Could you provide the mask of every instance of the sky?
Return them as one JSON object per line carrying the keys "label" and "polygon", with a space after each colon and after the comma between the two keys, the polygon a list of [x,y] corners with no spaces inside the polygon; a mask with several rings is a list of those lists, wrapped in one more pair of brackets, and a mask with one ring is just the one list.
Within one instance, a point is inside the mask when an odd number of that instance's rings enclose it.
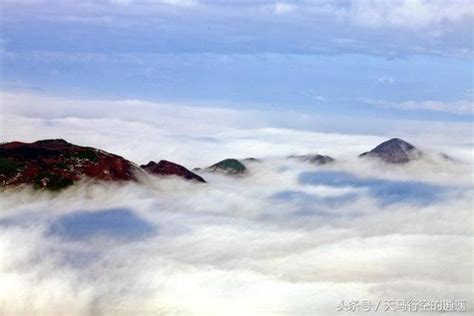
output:
{"label": "sky", "polygon": [[471,1],[407,0],[385,1],[262,1],[148,0],[50,1],[36,0],[18,1],[4,0],[1,5],[0,57],[1,61],[0,84],[3,91],[18,91],[84,99],[135,100],[270,111],[293,110],[308,114],[404,120],[471,122],[473,105],[473,27],[474,5]]}

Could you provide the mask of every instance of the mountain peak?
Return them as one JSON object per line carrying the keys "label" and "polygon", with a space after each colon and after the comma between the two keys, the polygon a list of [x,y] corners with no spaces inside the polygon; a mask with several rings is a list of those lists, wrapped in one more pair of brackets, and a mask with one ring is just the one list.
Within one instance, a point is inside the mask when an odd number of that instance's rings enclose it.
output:
{"label": "mountain peak", "polygon": [[326,155],[316,154],[311,154],[307,155],[293,155],[286,157],[289,159],[296,159],[304,162],[308,162],[317,165],[323,165],[332,163],[336,160],[335,159],[331,157]]}
{"label": "mountain peak", "polygon": [[135,173],[139,169],[131,162],[121,157],[89,147],[78,146],[61,139],[50,139],[29,143],[15,142],[0,144],[0,187],[24,184],[32,184],[36,187],[52,190],[57,190],[67,187],[84,178],[109,181],[123,181],[136,180]]}
{"label": "mountain peak", "polygon": [[363,157],[376,158],[381,160],[387,163],[398,164],[402,164],[420,158],[422,154],[416,147],[409,143],[399,138],[393,138],[380,144],[370,151],[363,153],[358,157]]}
{"label": "mountain peak", "polygon": [[243,163],[236,159],[230,158],[221,161],[207,168],[207,170],[213,171],[217,171],[230,174],[241,174],[246,173],[247,169]]}
{"label": "mountain peak", "polygon": [[157,163],[151,160],[147,165],[143,165],[140,167],[149,173],[154,175],[169,176],[176,176],[181,177],[187,180],[193,180],[204,183],[206,182],[203,178],[196,174],[190,171],[185,167],[175,163],[165,160],[161,160]]}

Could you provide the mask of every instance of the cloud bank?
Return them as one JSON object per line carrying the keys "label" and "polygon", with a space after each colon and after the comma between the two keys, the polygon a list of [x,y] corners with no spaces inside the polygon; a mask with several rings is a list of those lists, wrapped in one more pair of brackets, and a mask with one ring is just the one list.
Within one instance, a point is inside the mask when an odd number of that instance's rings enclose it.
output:
{"label": "cloud bank", "polygon": [[[84,31],[93,37],[102,35],[102,40],[109,42],[107,37],[116,39],[115,32],[104,32],[103,27],[116,30],[128,29],[127,34],[133,36],[132,30],[146,33],[150,30],[160,33],[164,31],[177,35],[188,41],[193,41],[197,38],[206,41],[207,45],[194,45],[192,50],[216,50],[224,53],[237,49],[242,52],[250,47],[259,51],[315,53],[360,52],[378,55],[392,56],[402,54],[429,54],[459,56],[472,56],[472,41],[468,36],[472,28],[474,9],[472,2],[467,0],[451,1],[444,0],[348,1],[231,1],[162,0],[154,1],[104,0],[100,1],[34,1],[3,1],[3,21],[8,30],[20,21],[32,21],[41,25],[41,30],[48,30],[50,23],[64,24],[66,28],[75,24],[81,25]],[[166,46],[189,51],[189,47],[179,40],[169,40],[180,44]],[[310,38],[301,36],[302,29],[315,34]],[[89,27],[94,28],[95,36],[87,31]],[[15,30],[5,33],[15,38]],[[186,19],[187,23],[178,23],[182,19]],[[209,36],[214,40],[208,42]],[[287,41],[289,45],[281,44]]]}
{"label": "cloud bank", "polygon": [[[18,139],[27,141],[47,137],[63,137],[74,143],[100,147],[140,163],[149,160],[169,159],[184,164],[189,168],[206,166],[223,158],[255,156],[264,160],[248,164],[249,176],[233,177],[203,172],[208,184],[195,184],[172,178],[149,178],[145,184],[82,183],[57,194],[33,191],[29,188],[10,189],[0,193],[0,314],[137,315],[153,314],[222,315],[337,315],[336,306],[343,300],[414,299],[464,299],[472,309],[472,199],[472,140],[460,140],[448,135],[430,143],[420,130],[408,139],[428,153],[429,158],[404,167],[389,167],[357,158],[357,154],[373,147],[388,136],[320,132],[317,128],[302,130],[288,127],[283,119],[287,113],[275,115],[216,108],[128,101],[72,100],[48,96],[2,93],[2,141]],[[336,164],[323,167],[286,159],[286,154],[328,153],[339,160]],[[448,152],[457,162],[439,159],[438,151]]]}

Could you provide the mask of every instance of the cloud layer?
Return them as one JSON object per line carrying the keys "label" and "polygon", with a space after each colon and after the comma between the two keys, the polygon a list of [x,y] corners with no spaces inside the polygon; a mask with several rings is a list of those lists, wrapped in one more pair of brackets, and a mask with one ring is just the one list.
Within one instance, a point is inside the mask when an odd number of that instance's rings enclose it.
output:
{"label": "cloud layer", "polygon": [[[472,306],[472,170],[472,143],[447,136],[430,143],[421,132],[413,134],[413,142],[428,153],[427,159],[405,167],[389,167],[357,158],[358,153],[368,150],[386,137],[290,129],[282,118],[286,113],[269,117],[258,112],[241,112],[233,110],[147,103],[140,101],[96,101],[72,100],[33,95],[3,94],[2,123],[2,141],[17,139],[28,141],[45,137],[63,137],[75,143],[100,147],[139,162],[164,158],[182,163],[189,167],[206,166],[222,158],[255,156],[264,160],[260,163],[248,163],[249,175],[241,178],[203,172],[208,184],[194,184],[171,178],[150,178],[143,184],[81,184],[57,194],[34,192],[29,188],[13,189],[0,193],[0,314],[24,313],[34,315],[57,313],[72,315],[188,314],[193,315],[303,315],[309,312],[321,315],[337,315],[336,306],[342,300],[417,299],[460,299]],[[286,159],[286,154],[328,153],[339,159],[335,165],[323,167]],[[439,151],[447,152],[459,162],[444,161],[437,155]]]}
{"label": "cloud layer", "polygon": [[474,104],[472,100],[460,100],[462,101],[448,102],[426,101],[407,101],[396,103],[390,102],[376,101],[372,101],[368,102],[378,106],[388,108],[396,108],[404,110],[408,110],[412,111],[417,110],[424,110],[446,112],[450,113],[472,115],[474,108]]}
{"label": "cloud layer", "polygon": [[[3,1],[4,21],[10,36],[15,34],[15,24],[25,19],[40,24],[46,31],[50,23],[60,23],[67,27],[78,24],[82,26],[82,32],[89,33],[90,27],[103,36],[104,26],[111,30],[126,30],[127,38],[125,42],[135,36],[134,31],[146,33],[151,30],[161,33],[181,35],[185,40],[193,41],[197,38],[206,41],[207,45],[187,45],[177,40],[178,45],[166,45],[174,49],[198,51],[206,50],[243,52],[251,47],[261,52],[290,52],[313,53],[346,51],[385,55],[410,54],[434,54],[464,56],[472,56],[472,39],[462,37],[470,34],[474,12],[472,1],[420,0],[373,1],[299,1],[295,2],[266,0],[262,1],[200,1],[196,0],[120,1],[47,1]],[[300,29],[313,33],[312,37],[301,37]],[[106,32],[110,38],[115,38],[115,32]],[[175,23],[184,18],[188,23]],[[60,35],[56,44],[64,41]],[[73,46],[82,44],[69,42]],[[169,38],[164,38],[172,42],[176,40]],[[117,46],[123,39],[112,45]],[[102,40],[109,42],[105,36]]]}

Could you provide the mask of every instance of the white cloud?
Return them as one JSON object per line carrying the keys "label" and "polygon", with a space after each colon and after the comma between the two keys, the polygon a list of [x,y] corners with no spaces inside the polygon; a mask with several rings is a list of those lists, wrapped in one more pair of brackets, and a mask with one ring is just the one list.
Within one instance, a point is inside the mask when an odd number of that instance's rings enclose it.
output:
{"label": "white cloud", "polygon": [[411,101],[398,102],[374,101],[369,101],[369,103],[378,106],[388,108],[394,108],[404,110],[419,110],[436,111],[466,115],[473,114],[474,108],[474,104],[472,101],[464,100],[449,102],[434,101],[430,100],[424,101]]}
{"label": "white cloud", "polygon": [[113,4],[120,5],[130,5],[137,4],[141,5],[145,4],[146,5],[161,4],[174,5],[172,6],[184,7],[193,6],[198,4],[198,0],[111,0],[109,1]]}
{"label": "white cloud", "polygon": [[[207,107],[149,102],[137,100],[87,100],[64,98],[40,93],[22,92],[0,92],[0,133],[3,141],[21,140],[30,141],[40,138],[66,138],[74,142],[82,143],[87,142],[92,145],[110,150],[140,161],[153,158],[153,152],[158,149],[165,155],[177,156],[183,162],[193,161],[201,158],[188,151],[183,155],[181,143],[175,140],[186,140],[187,146],[196,146],[213,155],[211,159],[217,159],[234,151],[234,155],[244,155],[264,154],[270,150],[277,155],[284,155],[299,152],[305,148],[319,148],[325,150],[336,144],[344,151],[352,155],[362,151],[388,137],[405,137],[436,146],[463,144],[471,137],[471,123],[458,123],[388,120],[359,117],[323,116],[287,111],[269,113],[263,110],[239,110],[216,106]],[[223,146],[218,136],[240,131],[222,140],[228,145]],[[378,135],[352,139],[345,136],[349,134],[354,135]],[[126,140],[135,146],[120,146]],[[369,146],[361,139],[365,138],[371,142]],[[148,140],[139,143],[136,137]],[[157,146],[164,141],[167,146]],[[183,137],[187,135],[194,135],[194,138]],[[248,143],[242,142],[248,138]]]}
{"label": "white cloud", "polygon": [[[139,101],[75,100],[42,95],[10,92],[1,94],[2,141],[16,138],[29,141],[41,138],[62,137],[72,142],[106,149],[138,162],[165,158],[182,163],[189,167],[206,166],[221,158],[254,156],[265,159],[263,163],[248,164],[250,175],[239,178],[203,173],[209,184],[198,185],[175,179],[151,178],[142,183],[78,185],[59,194],[35,193],[27,188],[0,193],[0,314],[13,314],[26,311],[30,314],[65,313],[69,315],[103,314],[108,315],[128,314],[252,315],[263,312],[270,315],[303,315],[309,312],[321,315],[337,315],[336,306],[342,299],[465,299],[470,307],[472,281],[465,277],[472,271],[471,247],[472,243],[472,143],[454,143],[455,138],[441,140],[451,154],[465,164],[451,164],[436,159],[401,168],[392,168],[361,161],[356,155],[373,147],[387,137],[323,133],[281,128],[281,118],[271,118],[273,127],[258,125],[264,117],[255,112],[161,104]],[[141,242],[97,234],[71,241],[61,234],[49,234],[50,224],[65,216],[85,211],[89,215],[116,208],[127,210],[157,230]],[[369,193],[378,187],[350,185],[304,184],[299,180],[302,172],[351,172],[362,179],[375,177],[379,181],[415,181],[454,188],[443,200],[420,204],[403,199],[403,190],[395,186],[400,203],[380,205],[387,195]],[[286,154],[329,153],[340,160],[335,166],[319,167],[285,159]],[[430,134],[429,142],[418,137],[407,139],[428,152],[439,150]],[[344,202],[344,197],[352,194],[357,198]],[[421,188],[417,195],[408,195],[415,199],[425,192]],[[113,226],[106,226],[99,229],[105,232]]]}
{"label": "white cloud", "polygon": [[395,81],[392,77],[388,76],[382,76],[378,78],[377,79],[377,83],[384,84],[393,84]]}
{"label": "white cloud", "polygon": [[[224,53],[231,51],[252,51],[285,53],[289,51],[307,54],[322,53],[358,53],[387,56],[435,54],[443,56],[472,57],[472,45],[470,37],[474,15],[472,1],[418,0],[372,1],[276,1],[272,0],[256,1],[231,1],[163,0],[108,0],[92,1],[52,0],[48,1],[40,0],[24,2],[5,0],[3,4],[2,22],[6,25],[12,23],[27,25],[26,21],[36,21],[41,28],[47,28],[51,25],[86,24],[96,27],[105,25],[109,28],[118,30],[117,34],[131,34],[125,38],[133,45],[133,39],[147,38],[148,32],[140,33],[144,29],[165,34],[175,39],[176,49],[181,50],[187,45],[176,43],[212,39],[205,46],[198,45],[192,49],[202,52],[219,50]],[[103,40],[112,42],[109,47],[123,47],[117,50],[127,50],[102,29],[83,29],[93,38],[107,37]],[[268,26],[276,22],[281,31],[268,33]],[[155,45],[145,50],[161,50],[162,45]],[[66,42],[59,41],[70,51],[72,47]],[[406,30],[414,31],[407,37]],[[187,16],[177,16],[185,11]],[[312,36],[301,36],[306,32]],[[24,31],[29,32],[26,25]]]}
{"label": "white cloud", "polygon": [[274,4],[273,9],[276,15],[277,14],[284,14],[289,13],[295,11],[297,7],[295,5],[288,3],[280,2],[278,2]]}
{"label": "white cloud", "polygon": [[[474,15],[474,4],[468,0],[451,1],[447,0],[398,0],[388,1],[366,0],[352,0],[341,3],[336,1],[314,1],[292,2],[266,0],[264,1],[239,1],[231,3],[239,7],[242,14],[261,12],[258,8],[265,7],[270,7],[275,14],[286,14],[297,10],[313,18],[321,18],[328,17],[337,21],[346,20],[362,26],[375,27],[394,27],[404,29],[418,29],[462,22],[470,22]],[[148,15],[153,6],[162,4],[180,7],[192,7],[200,4],[198,0],[117,0],[85,1],[78,5],[75,1],[65,0],[61,1],[27,0],[18,5],[18,1],[4,0],[5,10],[13,12],[19,8],[39,9],[43,12],[55,13],[56,17],[63,15],[69,16],[77,12],[84,13],[79,16],[84,18],[84,14],[94,16],[100,12],[104,12],[104,6],[108,7],[108,15],[115,15],[110,10],[111,3],[121,15]],[[211,12],[218,12],[222,16],[235,16],[235,8],[228,11],[229,3],[217,1],[204,1],[202,7]]]}
{"label": "white cloud", "polygon": [[391,26],[410,29],[424,28],[445,23],[454,23],[472,20],[474,16],[474,5],[472,1],[466,0],[455,1],[439,0],[400,0],[388,1],[362,0],[362,1],[352,1],[351,17],[357,24],[374,27],[378,27]]}
{"label": "white cloud", "polygon": [[321,96],[317,95],[319,96],[315,96],[314,98],[316,101],[323,102],[327,101],[327,99],[325,97]]}
{"label": "white cloud", "polygon": [[182,7],[189,7],[197,5],[199,2],[196,0],[162,0],[159,2],[164,3],[170,5]]}
{"label": "white cloud", "polygon": [[[90,100],[72,99],[31,92],[0,92],[0,141],[11,141],[15,140],[32,141],[43,138],[64,138],[75,143],[92,145],[120,154],[140,163],[163,158],[170,158],[193,167],[230,156],[282,156],[316,150],[330,154],[354,156],[391,137],[405,137],[417,143],[440,148],[459,145],[470,145],[471,123],[375,120],[371,118],[319,116],[287,111],[269,113],[263,110],[239,110],[213,106],[208,107],[158,103],[135,100]],[[197,155],[185,148],[200,148],[201,155]],[[462,158],[466,158],[466,153],[461,153]]]}

